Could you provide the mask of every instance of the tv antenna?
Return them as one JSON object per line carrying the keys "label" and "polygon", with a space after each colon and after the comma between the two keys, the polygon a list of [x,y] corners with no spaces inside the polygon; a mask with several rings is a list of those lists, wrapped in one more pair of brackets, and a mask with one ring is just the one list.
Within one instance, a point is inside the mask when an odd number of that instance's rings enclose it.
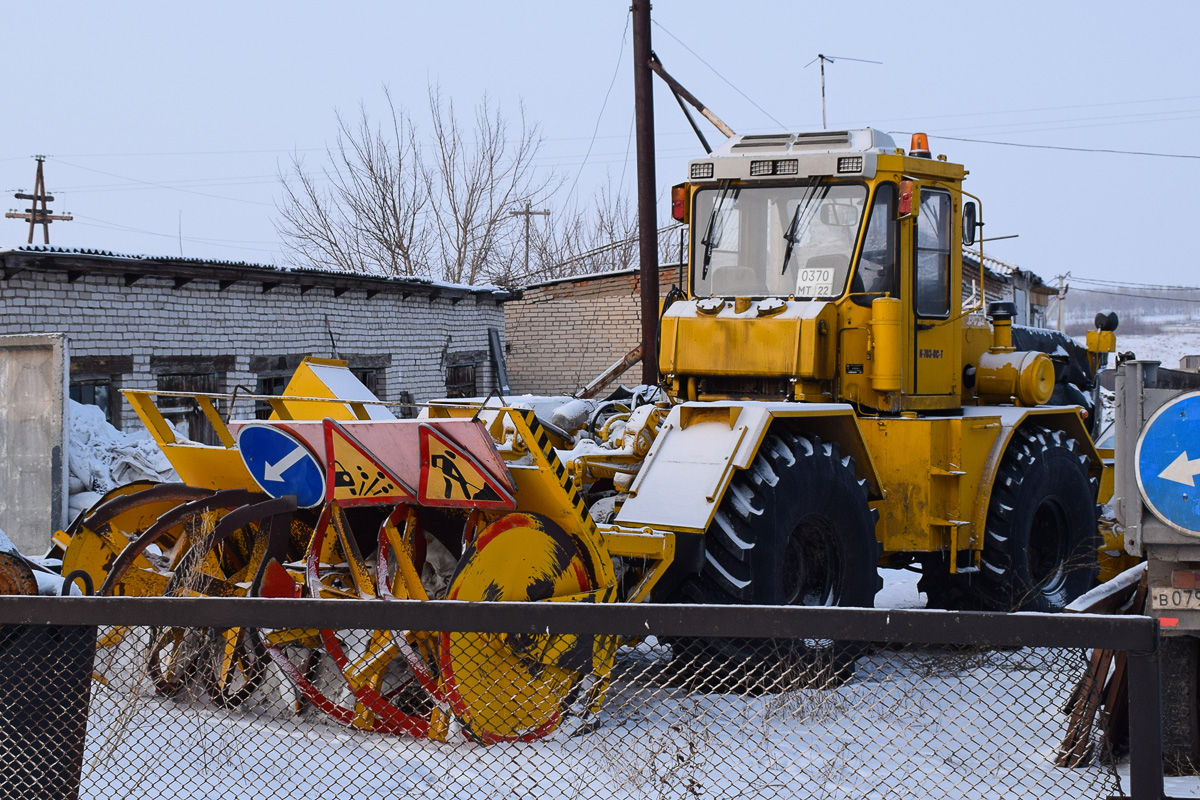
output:
{"label": "tv antenna", "polygon": [[818,54],[817,57],[804,66],[806,68],[819,61],[820,65],[821,87],[822,117],[822,125],[823,129],[827,129],[826,116],[825,66],[826,62],[833,63],[837,61],[851,61],[874,64],[882,64],[883,62],[870,60],[846,57],[834,57]]}

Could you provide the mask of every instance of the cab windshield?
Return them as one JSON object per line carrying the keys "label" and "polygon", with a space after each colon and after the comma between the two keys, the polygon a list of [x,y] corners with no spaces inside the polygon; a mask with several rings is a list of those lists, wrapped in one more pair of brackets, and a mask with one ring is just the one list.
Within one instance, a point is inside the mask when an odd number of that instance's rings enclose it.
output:
{"label": "cab windshield", "polygon": [[789,297],[819,299],[832,299],[843,295],[855,246],[862,223],[867,195],[866,185],[838,183],[817,179],[812,182],[782,186],[733,186],[727,183],[696,191],[693,217],[692,257],[693,293],[697,296]]}

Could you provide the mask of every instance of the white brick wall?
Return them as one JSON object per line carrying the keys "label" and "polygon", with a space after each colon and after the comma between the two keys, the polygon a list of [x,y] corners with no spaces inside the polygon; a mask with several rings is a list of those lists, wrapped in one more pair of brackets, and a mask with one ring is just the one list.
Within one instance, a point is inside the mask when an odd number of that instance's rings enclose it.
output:
{"label": "white brick wall", "polygon": [[[419,403],[445,394],[443,355],[488,350],[488,327],[504,328],[502,306],[489,296],[473,295],[454,301],[385,289],[368,299],[364,290],[351,290],[335,298],[330,288],[315,287],[301,295],[299,285],[281,283],[264,294],[261,283],[239,282],[220,291],[218,281],[197,280],[177,289],[172,278],[145,277],[128,287],[118,275],[83,275],[71,283],[65,270],[26,270],[0,280],[0,334],[67,333],[72,357],[133,356],[133,373],[122,377],[122,388],[157,389],[150,367],[150,356],[234,356],[236,367],[225,375],[227,391],[239,384],[254,389],[257,375],[250,371],[250,357],[296,354],[331,356],[330,328],[340,352],[367,355],[391,354],[391,363],[383,377],[385,399],[396,399],[401,391],[409,391]],[[477,389],[484,394],[495,386],[490,360],[477,365]],[[140,424],[125,404],[123,422],[127,430]]]}

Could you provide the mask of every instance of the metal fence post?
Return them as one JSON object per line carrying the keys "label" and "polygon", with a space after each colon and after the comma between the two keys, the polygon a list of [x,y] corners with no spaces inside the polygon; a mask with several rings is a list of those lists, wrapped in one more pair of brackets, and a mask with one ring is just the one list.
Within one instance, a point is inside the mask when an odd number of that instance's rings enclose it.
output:
{"label": "metal fence post", "polygon": [[1156,647],[1150,652],[1128,651],[1130,778],[1130,795],[1135,800],[1160,800],[1164,798],[1160,656],[1156,632]]}

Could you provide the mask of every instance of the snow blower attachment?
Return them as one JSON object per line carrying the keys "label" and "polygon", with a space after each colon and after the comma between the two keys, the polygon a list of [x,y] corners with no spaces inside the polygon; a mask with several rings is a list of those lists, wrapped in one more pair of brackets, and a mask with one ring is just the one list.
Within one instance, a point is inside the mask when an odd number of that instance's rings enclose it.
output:
{"label": "snow blower attachment", "polygon": [[[210,447],[178,440],[147,393],[128,392],[131,401],[178,471],[199,485],[135,483],[112,492],[62,534],[64,568],[87,570],[103,595],[261,597],[609,602],[617,597],[609,552],[532,411],[488,409],[491,428],[508,431],[529,466],[509,469],[485,423],[476,417],[397,420],[360,389],[344,365],[308,360],[283,398],[273,398],[274,419],[225,423],[215,412],[217,398],[197,396],[225,445]],[[342,723],[377,732],[446,739],[454,729],[480,743],[533,740],[554,730],[580,691],[594,705],[603,693],[617,643],[612,637],[494,635],[464,632],[230,629],[217,631],[153,630],[147,668],[158,692],[171,697],[198,679],[215,703],[232,709],[250,698],[274,663],[306,703]],[[128,632],[115,628],[100,646],[116,646]]]}

